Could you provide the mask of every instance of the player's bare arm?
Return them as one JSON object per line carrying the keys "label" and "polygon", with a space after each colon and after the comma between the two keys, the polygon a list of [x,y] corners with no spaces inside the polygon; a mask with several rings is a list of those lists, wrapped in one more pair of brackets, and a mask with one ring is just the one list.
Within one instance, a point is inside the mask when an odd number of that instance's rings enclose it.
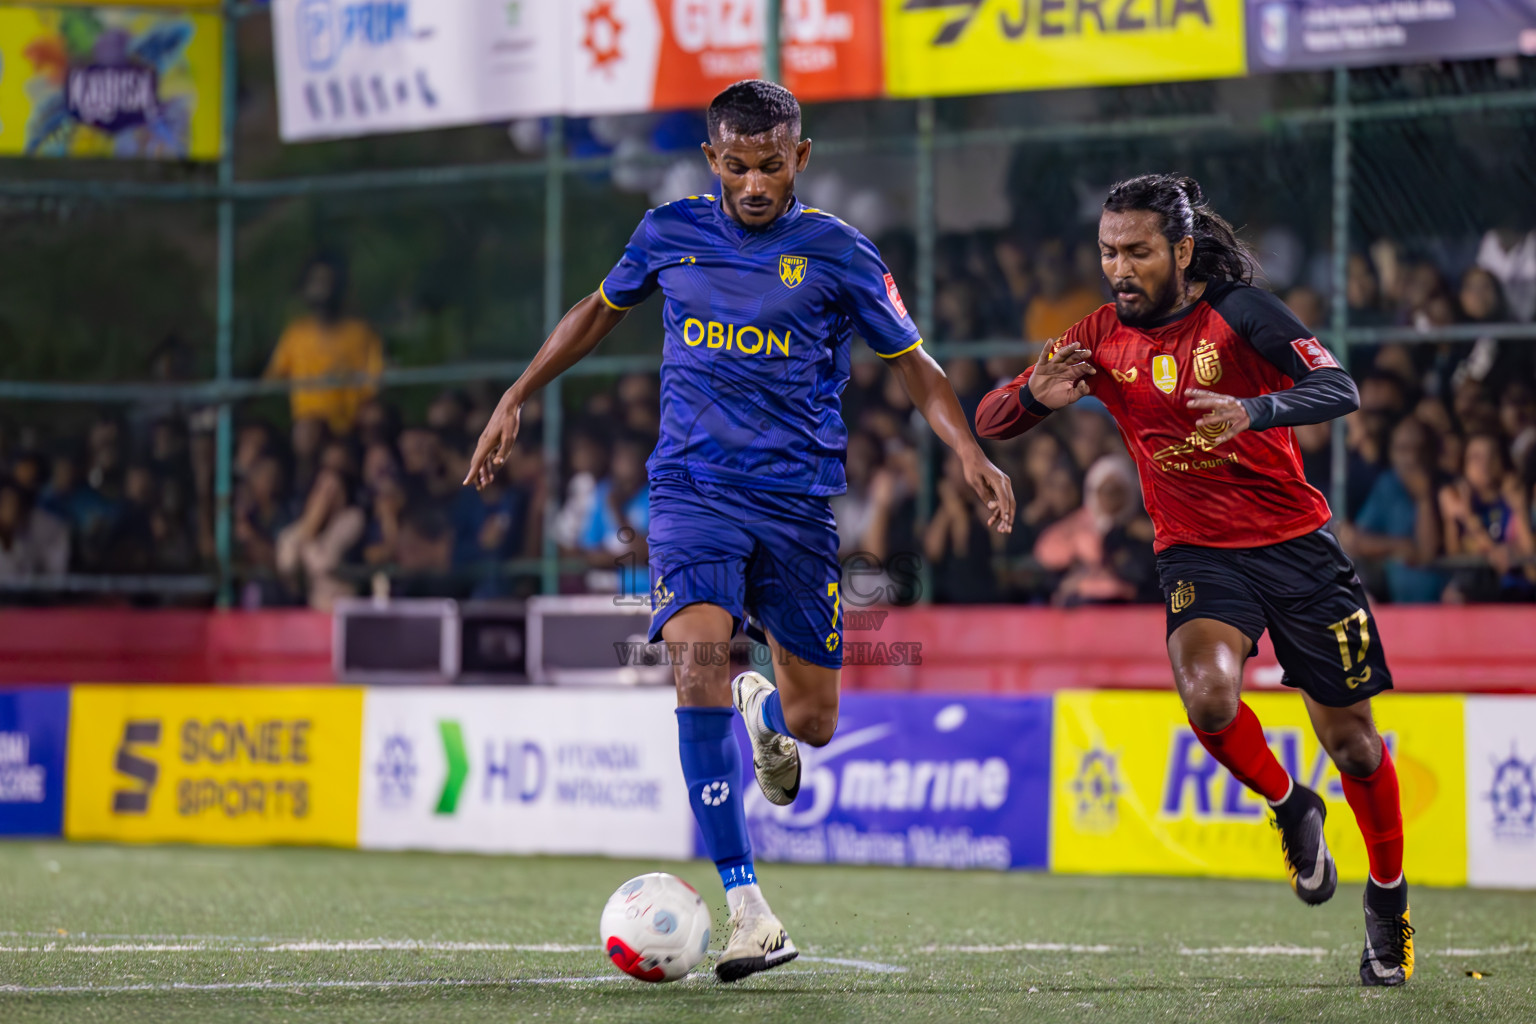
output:
{"label": "player's bare arm", "polygon": [[972,433],[954,390],[939,364],[920,347],[887,360],[892,370],[900,379],[914,404],[944,443],[954,450],[961,460],[966,480],[989,511],[988,525],[1001,533],[1011,532],[1015,513],[1015,495],[1008,476],[986,458]]}
{"label": "player's bare arm", "polygon": [[490,483],[510,453],[519,431],[521,407],[529,396],[541,389],[593,351],[627,313],[615,309],[595,292],[573,306],[542,346],[527,368],[501,398],[478,442],[464,484],[482,489]]}

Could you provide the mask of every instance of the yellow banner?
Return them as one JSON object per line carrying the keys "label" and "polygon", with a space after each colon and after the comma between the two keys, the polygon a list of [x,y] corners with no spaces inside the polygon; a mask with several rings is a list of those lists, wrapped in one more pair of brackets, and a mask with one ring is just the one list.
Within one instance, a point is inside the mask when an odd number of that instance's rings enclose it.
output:
{"label": "yellow banner", "polygon": [[40,8],[0,6],[0,155],[91,158],[217,160],[221,145],[222,24],[218,13],[157,13],[105,7]]}
{"label": "yellow banner", "polygon": [[[1176,693],[1061,692],[1056,697],[1053,741],[1051,866],[1054,871],[1096,874],[1167,874],[1286,879],[1277,835],[1267,822],[1265,804],[1212,759],[1192,733]],[[1411,882],[1463,886],[1467,878],[1462,697],[1456,696],[1389,696],[1373,701],[1378,727],[1392,750],[1399,777],[1405,827],[1405,872]],[[1302,699],[1292,694],[1255,694],[1244,697],[1263,724],[1273,751],[1294,777],[1323,795],[1329,807],[1325,835],[1337,862],[1341,880],[1364,881],[1368,866],[1363,840],[1341,791],[1338,773],[1314,737]]]}
{"label": "yellow banner", "polygon": [[887,93],[898,98],[1242,76],[1247,71],[1242,0],[911,0],[883,0]]}
{"label": "yellow banner", "polygon": [[356,845],[363,695],[361,689],[113,686],[76,686],[72,692],[64,834],[71,839],[232,844],[294,843],[351,846]]}

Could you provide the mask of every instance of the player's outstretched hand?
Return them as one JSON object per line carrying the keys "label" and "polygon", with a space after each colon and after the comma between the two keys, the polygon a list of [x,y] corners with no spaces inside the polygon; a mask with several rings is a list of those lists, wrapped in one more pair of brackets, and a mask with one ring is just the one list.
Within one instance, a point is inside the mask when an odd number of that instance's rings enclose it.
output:
{"label": "player's outstretched hand", "polygon": [[979,448],[975,455],[964,459],[964,476],[988,511],[987,525],[1002,533],[1011,533],[1016,507],[1015,496],[1010,477],[980,454]]}
{"label": "player's outstretched hand", "polygon": [[1086,378],[1097,373],[1090,361],[1091,352],[1077,341],[1061,343],[1053,339],[1045,343],[1028,383],[1029,392],[1035,400],[1053,410],[1062,408],[1087,395],[1091,388]]}
{"label": "player's outstretched hand", "polygon": [[478,490],[483,490],[494,478],[510,453],[519,431],[521,404],[503,402],[498,404],[478,441],[469,469],[463,484],[472,485]]}
{"label": "player's outstretched hand", "polygon": [[[1246,409],[1236,397],[1197,388],[1186,389],[1187,406],[1191,409],[1206,410],[1196,423],[1197,428],[1204,428],[1212,448],[1228,441],[1249,427],[1251,421]],[[1209,433],[1219,427],[1223,428],[1219,434],[1211,437]]]}

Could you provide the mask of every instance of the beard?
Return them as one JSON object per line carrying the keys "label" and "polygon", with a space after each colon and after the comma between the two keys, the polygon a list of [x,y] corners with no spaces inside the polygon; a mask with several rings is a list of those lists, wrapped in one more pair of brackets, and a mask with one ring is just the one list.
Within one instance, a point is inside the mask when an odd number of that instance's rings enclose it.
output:
{"label": "beard", "polygon": [[1143,301],[1138,308],[1127,307],[1116,295],[1115,305],[1117,316],[1122,324],[1136,328],[1145,328],[1168,316],[1177,304],[1179,294],[1177,274],[1170,274],[1164,285],[1155,296],[1133,286],[1126,289],[1116,286],[1116,291],[1132,290],[1143,296]]}

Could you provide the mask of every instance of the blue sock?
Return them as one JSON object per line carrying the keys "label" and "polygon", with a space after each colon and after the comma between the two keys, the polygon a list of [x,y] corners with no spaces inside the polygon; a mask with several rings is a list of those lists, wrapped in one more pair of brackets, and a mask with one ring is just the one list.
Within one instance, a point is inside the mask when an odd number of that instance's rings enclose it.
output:
{"label": "blue sock", "polygon": [[785,719],[779,692],[775,689],[765,700],[762,707],[762,720],[764,725],[773,732],[786,736],[792,736]]}
{"label": "blue sock", "polygon": [[680,707],[676,709],[679,732],[680,758],[693,812],[703,836],[706,849],[717,867],[726,890],[757,882],[746,828],[741,780],[741,754],[732,727],[735,710],[729,707]]}

